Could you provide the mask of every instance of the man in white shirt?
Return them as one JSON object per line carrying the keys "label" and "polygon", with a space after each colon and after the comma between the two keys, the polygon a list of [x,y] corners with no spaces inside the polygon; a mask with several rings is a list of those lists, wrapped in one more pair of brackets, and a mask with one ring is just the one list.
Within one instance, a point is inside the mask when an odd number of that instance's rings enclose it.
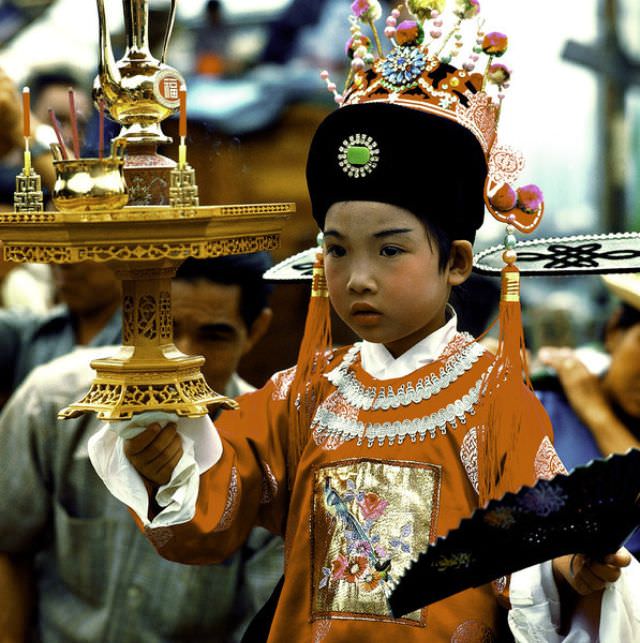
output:
{"label": "man in white shirt", "polygon": [[[242,550],[219,566],[185,566],[162,560],[140,534],[124,506],[112,498],[89,464],[87,442],[102,424],[92,414],[68,421],[56,420],[58,410],[81,397],[94,375],[89,360],[114,353],[115,347],[84,348],[35,370],[13,397],[0,418],[0,560],[0,642],[25,641],[34,636],[45,643],[101,642],[128,643],[199,640],[237,641],[247,621],[267,598],[282,572],[282,541],[261,529],[254,529]],[[203,370],[211,387],[233,398],[253,388],[236,374],[240,357],[252,348],[267,328],[272,314],[267,305],[268,288],[260,277],[269,264],[265,253],[200,261],[190,259],[182,266],[172,287],[176,345],[184,352],[203,354],[207,360]]]}

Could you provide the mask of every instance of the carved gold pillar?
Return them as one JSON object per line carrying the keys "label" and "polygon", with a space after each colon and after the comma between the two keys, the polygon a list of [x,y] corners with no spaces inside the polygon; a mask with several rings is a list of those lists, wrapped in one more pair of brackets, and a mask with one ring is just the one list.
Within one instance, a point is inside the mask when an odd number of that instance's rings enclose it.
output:
{"label": "carved gold pillar", "polygon": [[171,281],[180,262],[167,261],[160,264],[150,265],[138,262],[118,266],[115,273],[122,280],[123,294],[123,312],[122,345],[118,354],[113,357],[94,360],[91,365],[98,372],[91,388],[83,398],[60,412],[60,417],[71,418],[88,411],[97,412],[98,417],[106,420],[126,418],[149,409],[189,416],[206,415],[208,406],[236,407],[236,403],[211,389],[199,370],[205,359],[201,356],[188,356],[180,352],[173,342],[173,321],[171,307]]}

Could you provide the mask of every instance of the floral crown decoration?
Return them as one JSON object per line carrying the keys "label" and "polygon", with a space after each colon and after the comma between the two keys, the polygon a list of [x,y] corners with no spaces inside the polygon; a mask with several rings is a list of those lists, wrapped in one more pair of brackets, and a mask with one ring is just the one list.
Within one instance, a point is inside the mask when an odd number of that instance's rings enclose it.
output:
{"label": "floral crown decoration", "polygon": [[[386,56],[375,23],[383,16],[379,0],[355,0],[351,6],[351,36],[345,46],[350,65],[343,92],[339,91],[325,70],[321,75],[339,106],[369,103],[388,103],[424,111],[454,121],[468,129],[478,140],[487,161],[488,172],[484,190],[485,205],[496,219],[526,233],[532,232],[539,224],[544,210],[542,191],[535,184],[513,188],[524,166],[524,159],[520,153],[497,142],[497,130],[502,103],[512,74],[506,65],[495,60],[504,55],[508,47],[508,36],[498,32],[484,33],[479,0],[407,0],[406,7],[411,17],[398,23],[404,6],[395,7],[386,19],[384,35],[392,45]],[[465,51],[464,39],[470,24],[475,28],[475,41],[470,51]],[[357,165],[359,155],[367,155],[356,147],[346,151]],[[483,71],[479,71],[483,54],[487,58]],[[363,32],[366,27],[371,33],[371,39]]]}

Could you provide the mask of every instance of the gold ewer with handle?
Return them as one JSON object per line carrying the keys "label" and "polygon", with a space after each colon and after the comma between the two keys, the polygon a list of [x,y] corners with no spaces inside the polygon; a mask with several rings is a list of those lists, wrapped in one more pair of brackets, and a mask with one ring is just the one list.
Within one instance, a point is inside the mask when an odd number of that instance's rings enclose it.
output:
{"label": "gold ewer with handle", "polygon": [[157,153],[157,145],[171,143],[171,138],[164,135],[160,123],[179,108],[179,88],[185,81],[179,72],[165,62],[176,13],[176,0],[171,2],[160,61],[150,53],[148,36],[149,16],[149,0],[123,0],[126,46],[123,57],[115,61],[105,13],[104,0],[97,0],[99,23],[99,70],[94,82],[93,95],[96,106],[103,100],[104,107],[110,118],[122,125],[118,138],[126,140],[127,148],[124,171],[129,191],[129,205],[165,205],[169,204],[170,174],[175,165],[174,161]]}
{"label": "gold ewer with handle", "polygon": [[118,138],[126,139],[128,144],[157,144],[170,143],[171,139],[162,133],[160,123],[175,112],[179,105],[178,89],[185,79],[176,70],[165,62],[176,13],[176,0],[172,0],[164,40],[161,60],[154,58],[149,49],[148,32],[149,0],[123,0],[123,4],[126,38],[126,50],[122,58],[115,62],[104,9],[104,0],[97,0],[99,23],[99,71],[93,85],[93,97],[97,105],[102,98],[111,118],[123,126]]}

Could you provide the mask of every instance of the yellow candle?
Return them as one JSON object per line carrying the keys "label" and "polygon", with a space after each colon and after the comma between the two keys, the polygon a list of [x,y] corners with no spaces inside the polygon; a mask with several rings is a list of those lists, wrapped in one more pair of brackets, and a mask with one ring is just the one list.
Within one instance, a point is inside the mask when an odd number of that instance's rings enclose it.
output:
{"label": "yellow candle", "polygon": [[186,148],[185,137],[181,135],[180,139],[179,150],[179,155],[178,164],[180,169],[184,169],[186,162]]}

